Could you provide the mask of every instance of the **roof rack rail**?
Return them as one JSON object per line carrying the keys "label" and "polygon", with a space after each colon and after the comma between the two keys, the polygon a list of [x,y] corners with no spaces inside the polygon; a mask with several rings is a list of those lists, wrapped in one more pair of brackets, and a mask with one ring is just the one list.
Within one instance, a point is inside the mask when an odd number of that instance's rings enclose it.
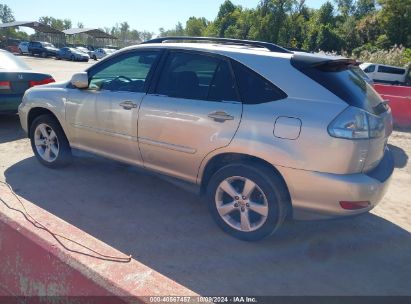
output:
{"label": "roof rack rail", "polygon": [[144,44],[163,43],[169,41],[199,41],[214,42],[224,44],[231,44],[256,47],[264,48],[272,52],[288,53],[292,53],[292,52],[284,48],[272,43],[257,41],[248,40],[232,39],[226,38],[204,37],[189,37],[179,36],[177,37],[167,37],[157,38],[141,43]]}

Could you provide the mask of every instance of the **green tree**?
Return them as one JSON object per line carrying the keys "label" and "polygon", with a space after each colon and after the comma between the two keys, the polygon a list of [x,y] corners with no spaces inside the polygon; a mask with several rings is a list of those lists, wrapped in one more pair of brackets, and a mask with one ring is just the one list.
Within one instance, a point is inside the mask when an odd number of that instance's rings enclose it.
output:
{"label": "green tree", "polygon": [[52,27],[56,29],[61,31],[69,29],[72,27],[72,23],[70,19],[57,19],[53,17],[49,16],[44,16],[39,18],[39,22]]}
{"label": "green tree", "polygon": [[9,6],[4,4],[0,4],[0,20],[3,24],[4,23],[14,22],[15,20],[13,13]]}
{"label": "green tree", "polygon": [[376,9],[376,5],[375,0],[357,0],[355,11],[355,17],[359,19],[367,16],[374,13]]}
{"label": "green tree", "polygon": [[201,18],[191,17],[187,20],[185,31],[186,35],[191,36],[203,36],[204,32],[210,22],[205,18]]}
{"label": "green tree", "polygon": [[381,26],[385,29],[386,35],[391,43],[391,45],[397,44],[398,45],[411,46],[411,0],[379,0],[379,4],[383,7],[379,13],[379,17],[381,20]]}
{"label": "green tree", "polygon": [[[1,4],[0,5],[0,19],[1,23],[7,23],[15,21],[15,19],[12,11],[9,6]],[[0,38],[2,38],[2,36],[7,37],[16,37],[16,30],[12,28],[7,28],[5,29],[0,29]]]}
{"label": "green tree", "polygon": [[[236,11],[241,8],[236,6],[229,0],[226,0],[220,7],[216,20],[214,22],[215,27],[218,33],[219,38],[220,37],[226,37],[225,33],[228,28],[235,25],[237,21],[238,15]],[[229,31],[232,32],[232,29]]]}

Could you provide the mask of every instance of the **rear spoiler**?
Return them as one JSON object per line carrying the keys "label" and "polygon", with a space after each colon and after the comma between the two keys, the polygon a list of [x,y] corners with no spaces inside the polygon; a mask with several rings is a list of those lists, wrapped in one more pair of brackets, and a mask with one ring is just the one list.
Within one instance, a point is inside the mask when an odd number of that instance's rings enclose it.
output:
{"label": "rear spoiler", "polygon": [[349,66],[358,65],[357,61],[353,59],[345,58],[335,58],[324,56],[319,56],[308,54],[294,54],[291,60],[292,65],[299,70],[304,70],[310,68],[316,68],[325,71],[339,71],[347,69]]}

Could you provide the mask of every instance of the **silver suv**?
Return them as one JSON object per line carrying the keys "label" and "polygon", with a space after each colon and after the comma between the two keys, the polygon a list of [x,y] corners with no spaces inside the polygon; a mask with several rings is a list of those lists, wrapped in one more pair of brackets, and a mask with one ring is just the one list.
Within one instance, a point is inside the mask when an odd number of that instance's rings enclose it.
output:
{"label": "silver suv", "polygon": [[370,210],[381,200],[387,189],[394,165],[386,143],[392,131],[392,111],[354,69],[356,63],[349,59],[321,56],[290,51],[269,43],[226,39],[175,37],[158,39],[119,51],[91,67],[86,72],[75,74],[69,83],[52,84],[28,90],[19,109],[22,127],[29,135],[34,153],[42,164],[49,167],[62,167],[70,162],[72,148],[84,150],[123,162],[156,171],[197,185],[200,193],[206,196],[213,218],[224,231],[242,240],[258,240],[271,234],[279,228],[286,217],[301,219],[320,219],[359,214]]}

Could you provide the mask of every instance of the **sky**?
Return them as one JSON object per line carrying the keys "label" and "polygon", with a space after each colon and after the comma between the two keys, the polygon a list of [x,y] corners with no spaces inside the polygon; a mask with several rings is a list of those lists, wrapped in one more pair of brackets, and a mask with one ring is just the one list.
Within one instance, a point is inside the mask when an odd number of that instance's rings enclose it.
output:
{"label": "sky", "polygon": [[[173,28],[179,21],[184,24],[188,18],[192,16],[199,17],[205,17],[209,20],[213,20],[216,16],[220,6],[225,0],[119,0],[115,1],[89,0],[70,0],[66,1],[56,0],[52,1],[48,0],[0,0],[0,4],[6,4],[11,8],[14,14],[16,21],[32,21],[37,20],[42,16],[51,16],[62,19],[68,18],[72,20],[73,27],[77,27],[77,23],[82,22],[85,27],[98,28],[111,27],[118,23],[127,21],[132,29],[136,29],[140,31],[145,30],[156,33],[160,27],[167,29]],[[232,0],[233,4],[240,5],[246,8],[255,8],[260,0]],[[327,0],[306,0],[306,4],[310,7],[317,8]]]}

